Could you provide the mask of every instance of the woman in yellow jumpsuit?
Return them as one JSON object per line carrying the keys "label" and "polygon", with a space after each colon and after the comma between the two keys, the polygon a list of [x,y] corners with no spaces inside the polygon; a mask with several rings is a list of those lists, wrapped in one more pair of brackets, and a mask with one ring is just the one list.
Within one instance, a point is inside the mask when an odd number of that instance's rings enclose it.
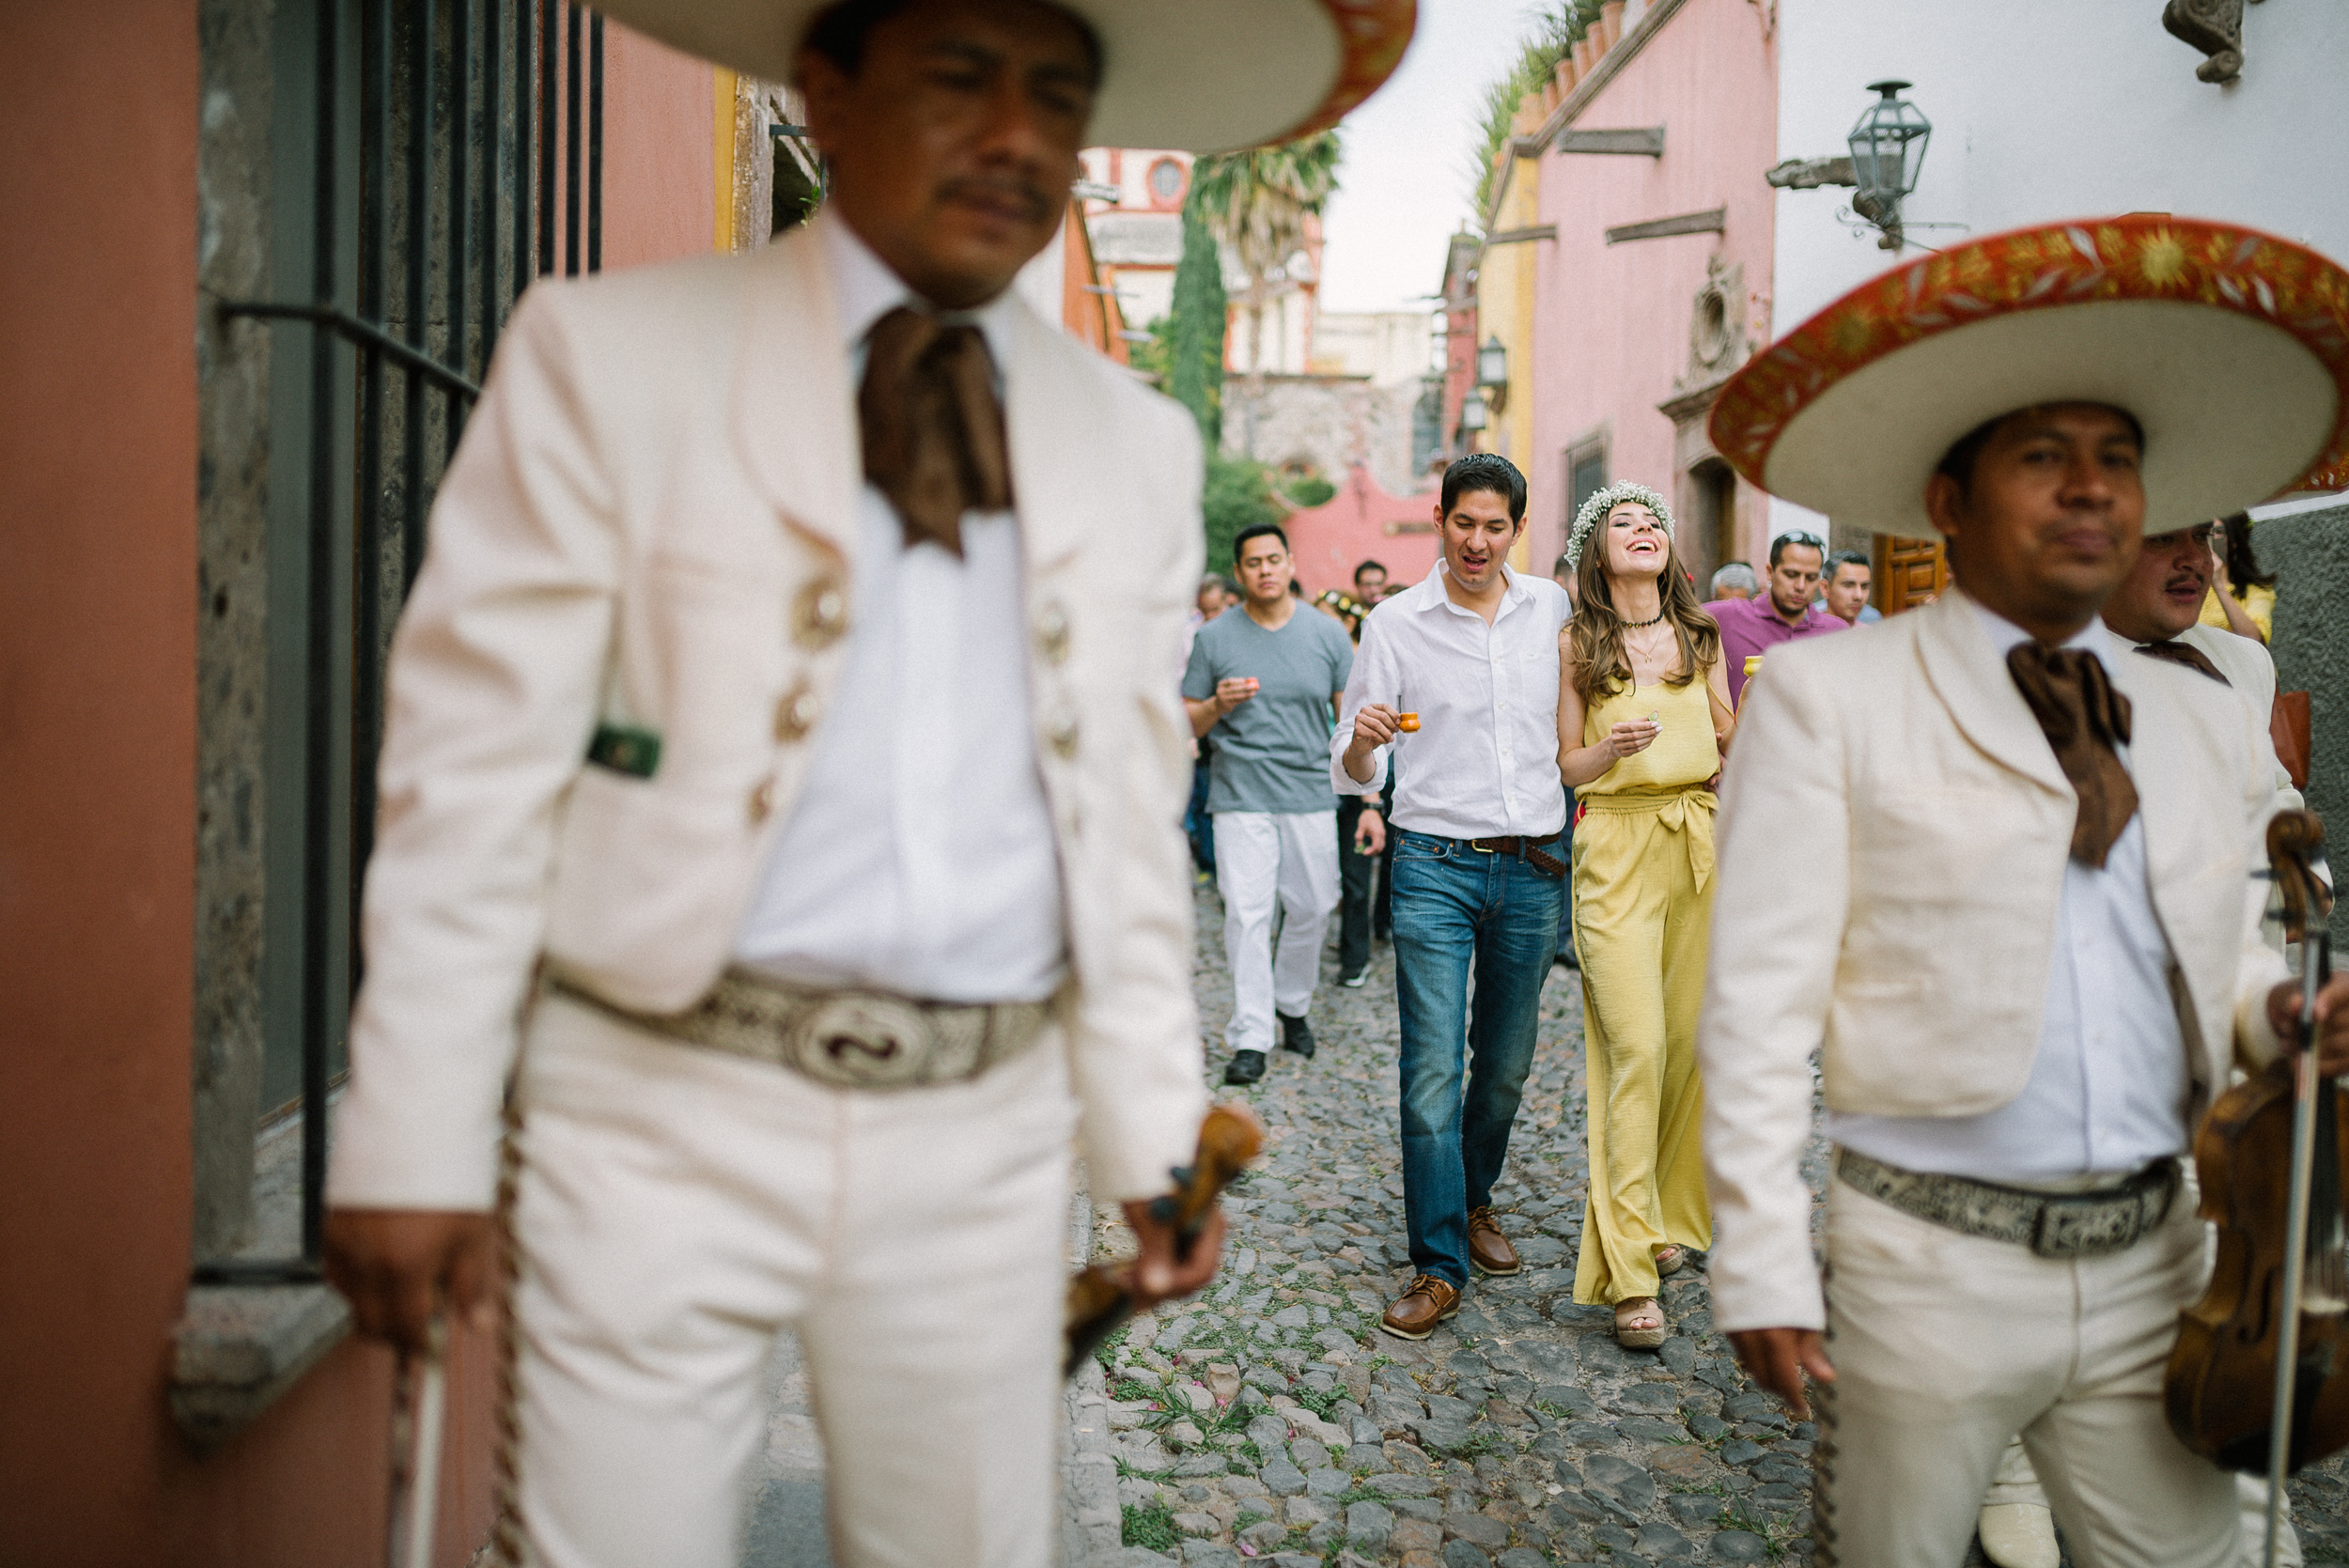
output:
{"label": "woman in yellow jumpsuit", "polygon": [[1561,637],[1560,768],[1582,813],[1573,835],[1575,937],[1585,993],[1589,1189],[1574,1299],[1613,1305],[1618,1342],[1640,1349],[1660,1344],[1668,1332],[1657,1296],[1658,1281],[1712,1240],[1700,1147],[1702,1093],[1694,1044],[1704,975],[1713,870],[1713,780],[1733,724],[1718,627],[1702,610],[1672,542],[1672,515],[1663,498],[1641,486],[1618,484],[1595,494],[1579,514],[1568,542],[1579,588],[1577,612]]}

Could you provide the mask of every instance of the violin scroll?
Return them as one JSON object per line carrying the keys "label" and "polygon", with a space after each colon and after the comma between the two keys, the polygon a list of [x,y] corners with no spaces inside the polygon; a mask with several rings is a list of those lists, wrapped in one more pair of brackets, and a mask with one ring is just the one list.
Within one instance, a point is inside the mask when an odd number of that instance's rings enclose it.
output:
{"label": "violin scroll", "polygon": [[2311,811],[2280,811],[2269,821],[2265,837],[2270,867],[2280,896],[2286,941],[2294,943],[2304,941],[2311,920],[2321,924],[2329,918],[2334,900],[2334,892],[2315,868],[2322,858],[2325,835],[2322,820]]}

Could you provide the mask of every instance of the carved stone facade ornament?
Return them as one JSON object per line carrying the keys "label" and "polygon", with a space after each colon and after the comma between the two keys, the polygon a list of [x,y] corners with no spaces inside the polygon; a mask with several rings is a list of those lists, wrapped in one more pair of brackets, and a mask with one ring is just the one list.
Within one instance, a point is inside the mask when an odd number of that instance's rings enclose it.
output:
{"label": "carved stone facade ornament", "polygon": [[2210,56],[2195,70],[2199,80],[2221,85],[2237,79],[2243,67],[2242,23],[2245,0],[2168,0],[2162,14],[2163,25],[2171,35]]}
{"label": "carved stone facade ornament", "polygon": [[1677,384],[1680,390],[1706,386],[1721,380],[1745,362],[1748,352],[1742,263],[1726,263],[1718,254],[1709,259],[1707,282],[1694,295],[1691,312],[1688,367]]}

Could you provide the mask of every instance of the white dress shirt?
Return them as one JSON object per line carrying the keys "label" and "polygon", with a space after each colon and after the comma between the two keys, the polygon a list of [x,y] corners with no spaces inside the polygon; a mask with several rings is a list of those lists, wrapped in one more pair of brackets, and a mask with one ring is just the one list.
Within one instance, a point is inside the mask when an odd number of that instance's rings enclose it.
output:
{"label": "white dress shirt", "polygon": [[[1058,988],[1067,966],[1057,852],[1030,722],[1019,530],[1012,511],[964,514],[962,560],[929,541],[906,549],[900,518],[876,486],[864,485],[859,503],[860,546],[853,566],[849,642],[840,686],[816,736],[807,784],[778,840],[735,944],[738,961],[783,979],[815,985],[856,985],[934,1001],[1041,1001]],[[915,296],[842,222],[818,220],[853,375],[861,378],[865,338],[880,316]],[[966,317],[984,332],[1001,377],[1013,374],[1003,299]]]}
{"label": "white dress shirt", "polygon": [[[1331,784],[1342,795],[1378,795],[1392,751],[1395,781],[1388,817],[1400,829],[1448,837],[1554,836],[1564,825],[1564,788],[1558,768],[1559,632],[1572,611],[1565,592],[1553,582],[1503,569],[1508,584],[1492,622],[1452,601],[1443,580],[1448,569],[1441,558],[1421,583],[1381,601],[1365,620],[1331,748]],[[1372,779],[1358,782],[1346,771],[1344,758],[1360,708],[1374,702],[1418,714],[1421,727],[1375,751]]]}
{"label": "white dress shirt", "polygon": [[[2186,1148],[2190,1071],[2171,985],[2173,957],[2151,900],[2142,817],[2133,816],[2112,846],[2101,870],[2067,860],[2060,901],[2049,982],[2033,1068],[2022,1093],[2007,1105],[1980,1115],[1948,1118],[1828,1114],[1828,1141],[1908,1170],[2012,1182],[2038,1182],[2129,1172]],[[2063,645],[2089,650],[2109,665],[2125,645],[2093,622]],[[1976,604],[1994,647],[2002,657],[2030,634]]]}

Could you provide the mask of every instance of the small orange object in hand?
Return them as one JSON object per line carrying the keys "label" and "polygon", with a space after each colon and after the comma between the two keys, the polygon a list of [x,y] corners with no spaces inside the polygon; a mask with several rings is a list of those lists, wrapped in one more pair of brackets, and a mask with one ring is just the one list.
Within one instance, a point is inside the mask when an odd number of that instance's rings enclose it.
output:
{"label": "small orange object in hand", "polygon": [[1416,732],[1420,727],[1419,715],[1415,712],[1401,712],[1396,717],[1397,727],[1404,732]]}

